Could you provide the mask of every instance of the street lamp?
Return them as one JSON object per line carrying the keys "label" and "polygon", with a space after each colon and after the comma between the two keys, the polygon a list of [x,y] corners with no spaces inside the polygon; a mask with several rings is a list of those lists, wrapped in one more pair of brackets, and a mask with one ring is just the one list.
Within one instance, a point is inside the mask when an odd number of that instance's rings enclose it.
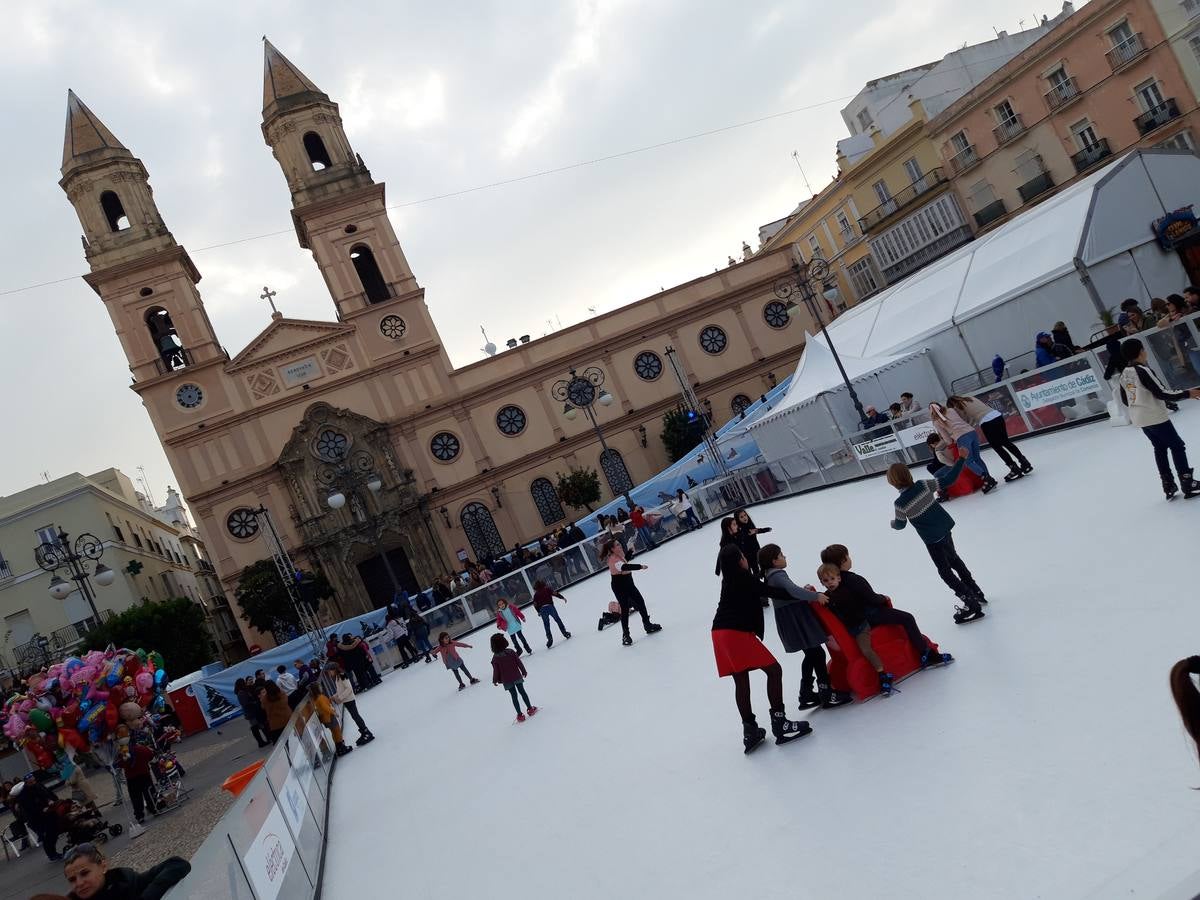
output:
{"label": "street lamp", "polygon": [[[363,487],[373,496],[379,495],[383,488],[383,481],[374,468],[374,459],[367,451],[359,449],[349,454],[343,449],[332,455],[328,464],[318,472],[318,481],[331,491],[326,497],[326,503],[332,510],[339,510],[346,506],[348,497],[356,496]],[[398,580],[385,550],[380,555],[395,594],[399,595],[403,589]],[[364,504],[359,504],[362,514],[374,522],[375,517]]]}
{"label": "street lamp", "polygon": [[[53,574],[47,590],[55,600],[64,601],[74,590],[79,590],[89,604],[96,625],[101,624],[90,579],[94,576],[96,583],[106,587],[113,583],[116,574],[109,567],[99,561],[103,554],[103,544],[100,539],[89,533],[80,534],[72,544],[65,530],[59,529],[53,540],[43,542],[35,551],[35,558],[40,568]],[[88,560],[95,562],[94,573],[89,572],[86,564]],[[59,574],[60,570],[66,574],[66,579]]]}
{"label": "street lamp", "polygon": [[824,298],[832,303],[837,296],[836,288],[826,288],[825,283],[830,273],[829,265],[822,257],[814,255],[807,263],[803,262],[802,250],[798,244],[793,244],[793,277],[780,279],[774,286],[774,293],[779,299],[787,301],[786,309],[789,316],[794,317],[799,314],[801,307],[793,299],[797,294],[807,307],[811,316],[820,326],[820,330],[837,366],[862,425],[866,425],[866,412],[847,374],[817,306],[816,290],[820,289]]}
{"label": "street lamp", "polygon": [[[595,415],[595,405],[610,406],[615,398],[603,388],[605,377],[603,371],[597,367],[589,367],[579,375],[573,367],[569,373],[569,377],[555,382],[551,389],[551,395],[556,400],[564,402],[563,416],[572,422],[576,417],[579,410],[583,410],[594,430],[602,449],[602,459],[609,457],[609,449]],[[631,514],[634,508],[634,504],[627,488],[622,493]]]}

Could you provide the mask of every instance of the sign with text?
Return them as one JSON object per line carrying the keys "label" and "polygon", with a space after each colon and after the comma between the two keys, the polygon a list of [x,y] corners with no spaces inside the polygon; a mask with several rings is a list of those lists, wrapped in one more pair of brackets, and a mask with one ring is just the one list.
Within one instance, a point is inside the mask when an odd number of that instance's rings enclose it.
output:
{"label": "sign with text", "polygon": [[1076,373],[1041,383],[1016,391],[1017,401],[1026,412],[1078,397],[1099,392],[1101,387],[1094,370],[1089,367]]}
{"label": "sign with text", "polygon": [[295,387],[319,377],[322,373],[315,357],[309,357],[278,368],[286,387]]}
{"label": "sign with text", "polygon": [[898,434],[901,444],[905,447],[917,446],[926,444],[929,435],[936,432],[932,423],[928,422],[900,430]]}
{"label": "sign with text", "polygon": [[258,900],[275,900],[279,895],[287,870],[295,855],[295,846],[279,806],[272,803],[269,813],[254,840],[242,857],[244,868]]}
{"label": "sign with text", "polygon": [[863,460],[888,453],[898,452],[901,448],[901,444],[895,433],[888,432],[877,437],[856,442],[851,445],[854,453],[858,459]]}

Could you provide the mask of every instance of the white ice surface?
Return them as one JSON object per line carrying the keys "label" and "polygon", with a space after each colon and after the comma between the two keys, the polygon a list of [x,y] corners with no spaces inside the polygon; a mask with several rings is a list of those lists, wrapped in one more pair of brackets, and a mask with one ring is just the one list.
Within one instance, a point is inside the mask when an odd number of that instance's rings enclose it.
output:
{"label": "white ice surface", "polygon": [[[542,712],[518,726],[506,692],[491,685],[487,629],[467,638],[466,662],[483,683],[460,694],[440,662],[391,675],[359,704],[379,740],[340,761],[334,783],[325,896],[485,898],[1021,898],[1164,897],[1197,871],[1200,769],[1179,724],[1166,681],[1171,663],[1200,650],[1200,606],[1195,595],[1200,499],[1163,501],[1147,441],[1138,430],[1098,424],[1024,442],[1036,473],[1023,481],[950,503],[958,549],[991,599],[986,620],[959,628],[950,621],[953,602],[914,532],[889,529],[893,490],[880,478],[757,507],[752,514],[785,549],[796,581],[812,581],[819,550],[831,541],[849,544],[856,568],[958,658],[954,666],[912,676],[894,698],[810,715],[815,734],[789,746],[766,745],[745,758],[731,680],[716,677],[709,634],[719,584],[711,572],[718,536],[714,525],[642,557],[651,569],[636,578],[662,633],[622,647],[616,626],[597,634],[595,621],[611,595],[604,575],[567,590],[559,611],[575,637],[546,651],[539,620],[530,613],[527,690]],[[794,717],[800,655],[783,655],[768,611],[767,643],[784,664],[788,712]],[[1175,417],[1184,436],[1200,434],[1199,407]],[[754,675],[754,703],[761,723],[767,720],[764,678]]]}

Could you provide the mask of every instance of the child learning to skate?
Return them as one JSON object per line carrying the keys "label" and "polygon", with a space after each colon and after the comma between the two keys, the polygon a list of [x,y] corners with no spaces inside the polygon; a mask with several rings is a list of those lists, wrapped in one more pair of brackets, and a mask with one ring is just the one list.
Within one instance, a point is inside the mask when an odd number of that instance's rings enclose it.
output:
{"label": "child learning to skate", "polygon": [[356,746],[362,746],[374,740],[374,735],[366,724],[358,710],[355,692],[345,672],[338,663],[331,663],[326,666],[326,672],[333,681],[335,686],[334,699],[341,703],[345,711],[354,721],[359,731],[359,736],[356,742]]}
{"label": "child learning to skate", "polygon": [[513,649],[518,657],[522,654],[521,645],[523,644],[525,653],[533,654],[532,649],[522,632],[525,617],[518,607],[510,604],[506,598],[500,598],[497,602],[497,610],[496,625],[501,631],[506,633],[511,637]]}
{"label": "child learning to skate", "polygon": [[887,481],[900,492],[894,504],[895,516],[891,524],[894,529],[902,530],[910,520],[927,548],[941,578],[954,592],[963,605],[956,608],[953,618],[958,625],[984,618],[982,604],[988,602],[956,550],[951,533],[955,523],[937,499],[937,490],[947,488],[957,480],[966,462],[961,457],[955,464],[938,471],[934,478],[915,482],[908,467],[902,463],[893,463],[887,471]]}
{"label": "child learning to skate", "polygon": [[[493,634],[490,641],[490,646],[493,652],[492,664],[494,685],[501,685],[508,691],[517,715],[516,721],[520,723],[526,721],[526,714],[533,716],[538,711],[538,707],[532,705],[524,687],[524,678],[528,673],[518,654],[508,647],[508,639],[502,634]],[[524,701],[527,713],[521,711],[520,700]]]}
{"label": "child learning to skate", "polygon": [[893,689],[894,674],[886,672],[881,660],[872,647],[870,636],[871,629],[866,620],[866,604],[870,601],[859,593],[843,586],[840,569],[835,564],[823,563],[818,567],[817,575],[829,598],[829,607],[854,639],[863,655],[877,673],[881,694],[889,697]]}
{"label": "child learning to skate", "polygon": [[[912,614],[892,607],[888,598],[876,593],[865,578],[851,570],[853,563],[846,545],[834,544],[825,548],[821,553],[821,564],[837,566],[839,572],[838,601],[857,597],[856,603],[861,606],[867,626],[876,627],[887,625],[898,625],[902,627],[922,667],[945,664],[954,660],[950,653],[941,653],[932,649],[920,630]],[[835,602],[834,597],[830,595],[831,604]]]}
{"label": "child learning to skate", "polygon": [[332,703],[331,699],[323,693],[320,681],[315,681],[309,685],[309,695],[313,702],[315,711],[319,721],[330,731],[334,742],[336,755],[340,757],[350,753],[352,749],[344,744],[343,733]]}
{"label": "child learning to skate", "polygon": [[458,648],[471,649],[472,645],[452,640],[447,632],[441,632],[438,636],[437,646],[433,649],[433,653],[441,656],[446,668],[453,673],[458,683],[458,690],[462,692],[468,684],[463,682],[460,672],[466,674],[470,685],[478,684],[480,680],[473,677],[467,668],[461,656],[458,652]]}
{"label": "child learning to skate", "polygon": [[735,544],[727,544],[720,552],[722,579],[719,602],[712,625],[711,638],[719,677],[732,676],[735,686],[735,700],[743,725],[744,752],[749,753],[761,743],[766,733],[756,722],[751,701],[750,672],[761,669],[766,675],[772,730],[777,744],[787,743],[812,732],[808,722],[787,720],[784,703],[782,667],[761,640],[764,631],[763,596],[767,588],[753,575],[741,550]]}

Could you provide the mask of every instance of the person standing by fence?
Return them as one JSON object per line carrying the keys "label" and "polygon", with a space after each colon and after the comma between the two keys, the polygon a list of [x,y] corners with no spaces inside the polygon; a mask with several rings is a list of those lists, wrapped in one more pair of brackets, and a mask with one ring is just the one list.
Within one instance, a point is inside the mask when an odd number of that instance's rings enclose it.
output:
{"label": "person standing by fence", "polygon": [[1000,412],[976,398],[957,395],[948,398],[948,406],[954,410],[973,428],[980,428],[992,450],[996,452],[1009,469],[1009,473],[1005,477],[1005,482],[1011,482],[1033,471],[1031,464],[1009,437],[1004,417]]}

